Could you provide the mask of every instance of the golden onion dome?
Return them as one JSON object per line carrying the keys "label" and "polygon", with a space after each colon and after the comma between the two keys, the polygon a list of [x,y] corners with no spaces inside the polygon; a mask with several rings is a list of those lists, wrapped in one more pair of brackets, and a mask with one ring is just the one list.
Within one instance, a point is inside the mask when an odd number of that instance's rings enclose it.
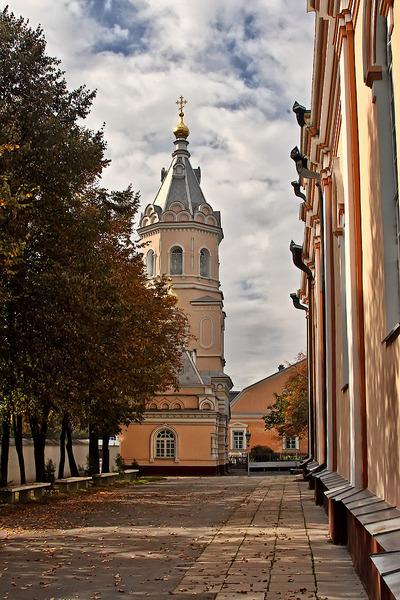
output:
{"label": "golden onion dome", "polygon": [[174,129],[173,132],[176,138],[187,138],[189,135],[189,129],[183,122],[183,114],[182,114],[180,122]]}

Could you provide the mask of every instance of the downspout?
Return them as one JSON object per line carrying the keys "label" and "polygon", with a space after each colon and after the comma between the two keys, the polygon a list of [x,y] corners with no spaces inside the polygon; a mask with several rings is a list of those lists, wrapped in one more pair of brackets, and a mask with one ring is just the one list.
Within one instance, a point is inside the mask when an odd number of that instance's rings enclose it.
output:
{"label": "downspout", "polygon": [[308,428],[309,450],[309,459],[313,460],[315,456],[315,420],[314,416],[313,369],[313,364],[314,360],[313,353],[313,331],[312,326],[313,320],[312,316],[313,312],[313,305],[312,286],[313,278],[311,270],[305,264],[302,259],[303,248],[291,241],[290,248],[295,266],[307,274],[308,299],[309,298],[308,308],[301,304],[297,294],[290,294],[296,309],[308,310],[307,337],[307,359],[308,381],[308,393],[309,411]]}
{"label": "downspout", "polygon": [[322,374],[323,380],[322,384],[323,400],[323,413],[324,459],[323,463],[327,463],[327,399],[326,376],[327,346],[326,310],[326,291],[325,268],[325,231],[324,208],[324,201],[323,194],[320,182],[319,181],[315,183],[318,190],[320,219],[321,237],[321,291],[322,317],[323,339],[323,359],[322,363],[323,367]]}
{"label": "downspout", "polygon": [[[327,345],[326,332],[326,293],[325,270],[325,234],[324,213],[323,196],[320,182],[316,181],[316,185],[318,189],[318,194],[320,221],[321,254],[320,269],[320,291],[322,315],[322,386],[322,418],[323,452],[323,464],[327,463],[327,400],[326,377],[326,349]],[[291,152],[291,158],[296,162],[296,169],[300,177],[314,180],[319,180],[320,174],[307,168],[307,159],[302,155],[296,146]],[[308,275],[312,273],[302,261],[302,246],[298,246],[292,241],[290,247],[293,254],[293,261],[296,266]]]}

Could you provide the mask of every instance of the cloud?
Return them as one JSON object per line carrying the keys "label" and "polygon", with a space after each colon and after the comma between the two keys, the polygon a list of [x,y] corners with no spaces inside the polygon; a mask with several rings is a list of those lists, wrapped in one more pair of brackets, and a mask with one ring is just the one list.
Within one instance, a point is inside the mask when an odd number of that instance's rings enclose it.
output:
{"label": "cloud", "polygon": [[297,175],[288,153],[299,141],[299,129],[291,109],[295,99],[305,106],[309,104],[312,61],[313,17],[298,0],[281,0],[277,2],[234,0],[74,0],[13,0],[13,11],[29,19],[32,26],[42,23],[48,43],[48,54],[60,57],[70,88],[85,84],[91,89],[97,89],[97,96],[86,124],[96,130],[105,122],[105,135],[112,164],[104,171],[103,184],[113,189],[122,189],[132,182],[134,189],[141,191],[143,206],[153,201],[159,186],[161,167],[169,165],[174,148],[172,130],[178,121],[176,101],[181,94],[189,101],[185,110],[185,121],[190,130],[189,147],[193,167],[202,166],[202,191],[215,210],[220,210],[225,237],[220,248],[220,275],[227,316],[226,333],[226,370],[238,388],[270,375],[285,360],[292,360],[306,345],[304,312],[294,310],[289,295],[299,287],[299,271],[294,268],[289,250],[290,239],[302,243],[303,228],[298,219],[299,202],[289,184]]}

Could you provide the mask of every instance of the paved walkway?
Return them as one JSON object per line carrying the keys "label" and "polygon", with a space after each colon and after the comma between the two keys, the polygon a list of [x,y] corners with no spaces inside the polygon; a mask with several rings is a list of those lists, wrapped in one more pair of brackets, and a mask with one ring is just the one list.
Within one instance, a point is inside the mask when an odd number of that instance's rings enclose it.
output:
{"label": "paved walkway", "polygon": [[200,600],[297,600],[301,599],[330,600],[367,600],[367,596],[355,573],[347,549],[329,544],[327,520],[323,509],[314,505],[308,485],[299,478],[283,475],[254,475],[234,477],[204,478],[171,478],[155,483],[123,490],[107,490],[85,498],[76,497],[48,506],[32,506],[14,516],[0,518],[1,555],[0,584],[0,600],[114,600],[120,597],[188,600],[196,596]]}
{"label": "paved walkway", "polygon": [[319,600],[335,600],[344,599],[361,600],[369,598],[355,572],[347,549],[329,544],[327,519],[322,508],[316,507],[306,483],[292,477],[266,477],[249,496],[245,503],[236,510],[229,520],[219,531],[174,591],[174,595],[187,591],[195,595],[213,591],[216,600],[232,600],[245,597],[249,600],[284,600],[306,598],[315,598]]}

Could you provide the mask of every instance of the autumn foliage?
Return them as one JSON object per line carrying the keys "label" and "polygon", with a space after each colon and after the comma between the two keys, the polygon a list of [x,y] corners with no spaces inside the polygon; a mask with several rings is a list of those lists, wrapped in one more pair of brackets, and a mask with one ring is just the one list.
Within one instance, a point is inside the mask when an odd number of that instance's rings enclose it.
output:
{"label": "autumn foliage", "polygon": [[308,418],[308,386],[307,361],[304,354],[300,353],[297,357],[297,362],[289,366],[290,368],[288,376],[281,394],[274,393],[275,399],[274,404],[268,406],[269,411],[267,415],[263,417],[266,430],[276,429],[280,436],[292,437],[293,436],[303,437],[307,434]]}
{"label": "autumn foliage", "polygon": [[[109,192],[100,186],[100,176],[107,164],[103,131],[92,131],[82,125],[96,95],[83,87],[69,91],[58,60],[45,55],[46,43],[41,29],[32,30],[23,19],[14,17],[6,8],[0,14],[0,379],[2,434],[1,480],[7,480],[8,443],[13,427],[23,480],[22,433],[30,429],[34,442],[37,481],[45,478],[44,449],[49,428],[61,429],[62,452],[66,438],[69,451],[72,429],[77,428],[90,433],[91,470],[98,471],[97,439],[101,437],[106,451],[108,436],[117,434],[120,426],[141,420],[146,401],[157,392],[177,383],[181,350],[187,342],[186,320],[175,308],[176,298],[169,294],[167,281],[161,279],[152,283],[145,277],[141,247],[133,241],[134,221],[139,205],[139,196],[130,189]],[[73,456],[69,453],[71,472],[76,471]]]}

